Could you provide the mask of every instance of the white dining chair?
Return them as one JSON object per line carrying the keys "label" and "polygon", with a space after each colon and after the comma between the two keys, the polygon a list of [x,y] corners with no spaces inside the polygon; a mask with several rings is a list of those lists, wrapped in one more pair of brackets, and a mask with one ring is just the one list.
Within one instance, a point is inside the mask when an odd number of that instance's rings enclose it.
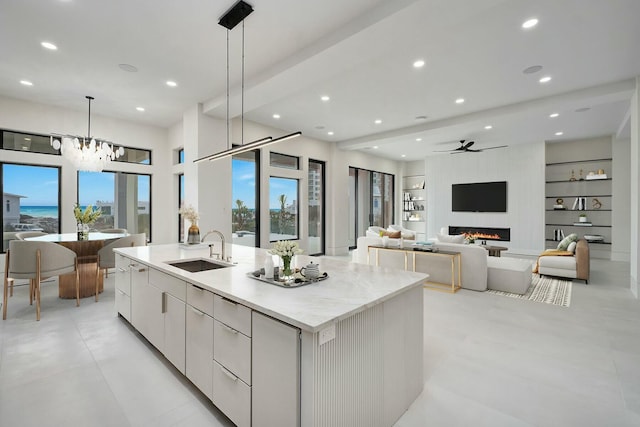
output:
{"label": "white dining chair", "polygon": [[125,234],[128,232],[127,229],[123,228],[112,228],[108,229],[98,230],[99,232],[109,234]]}
{"label": "white dining chair", "polygon": [[15,235],[16,239],[20,240],[24,240],[28,238],[42,236],[47,234],[47,233],[40,231],[25,231],[23,232],[16,232]]}
{"label": "white dining chair", "polygon": [[109,243],[100,249],[97,254],[96,283],[95,301],[97,302],[99,297],[99,277],[103,268],[105,271],[105,277],[108,277],[108,268],[115,268],[115,254],[112,249],[124,247],[145,246],[146,244],[146,233],[140,233],[120,238]]}
{"label": "white dining chair", "polygon": [[9,249],[6,253],[4,282],[3,305],[3,320],[6,320],[7,310],[7,300],[9,279],[30,279],[30,304],[32,304],[34,296],[36,301],[36,320],[40,320],[41,303],[40,298],[40,288],[42,280],[50,277],[54,277],[75,272],[76,278],[76,306],[80,305],[79,292],[79,274],[76,253],[69,249],[55,243],[48,242],[12,240],[9,244]]}

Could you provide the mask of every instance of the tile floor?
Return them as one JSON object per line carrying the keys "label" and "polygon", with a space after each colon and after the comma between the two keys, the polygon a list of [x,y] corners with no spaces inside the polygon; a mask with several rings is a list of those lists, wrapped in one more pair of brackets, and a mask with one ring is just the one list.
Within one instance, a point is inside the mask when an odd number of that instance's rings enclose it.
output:
{"label": "tile floor", "polygon": [[[397,427],[440,426],[640,426],[640,302],[629,293],[628,263],[593,260],[591,284],[574,283],[571,307],[567,308],[463,290],[454,295],[425,290],[425,387],[423,393],[397,423]],[[98,304],[86,297],[77,309],[73,300],[58,300],[56,281],[43,284],[42,320],[36,323],[34,307],[29,307],[26,287],[19,288],[9,303],[9,318],[0,324],[0,426],[227,426],[232,424],[124,321],[114,314],[113,278],[111,274]]]}

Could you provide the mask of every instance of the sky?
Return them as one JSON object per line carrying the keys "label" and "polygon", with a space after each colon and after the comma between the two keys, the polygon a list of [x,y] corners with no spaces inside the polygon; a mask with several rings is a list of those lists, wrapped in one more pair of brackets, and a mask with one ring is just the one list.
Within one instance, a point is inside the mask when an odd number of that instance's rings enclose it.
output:
{"label": "sky", "polygon": [[[21,206],[57,206],[59,186],[58,168],[52,167],[3,164],[3,192],[27,196],[20,201]],[[97,200],[114,202],[114,173],[110,172],[97,173],[89,172],[79,172],[80,204],[84,206],[88,204],[94,205]],[[137,175],[139,201],[148,201],[150,192],[150,176]],[[126,176],[135,177],[135,175],[124,174]]]}
{"label": "sky", "polygon": [[[232,188],[233,206],[236,206],[235,201],[239,199],[245,202],[245,205],[250,209],[255,209],[255,183],[256,179],[255,168],[255,162],[237,159],[233,159],[232,164]],[[280,203],[278,199],[281,194],[286,194],[286,204],[289,205],[294,201],[298,200],[298,180],[284,178],[270,177],[269,184],[270,188],[269,203],[269,209],[280,209]]]}

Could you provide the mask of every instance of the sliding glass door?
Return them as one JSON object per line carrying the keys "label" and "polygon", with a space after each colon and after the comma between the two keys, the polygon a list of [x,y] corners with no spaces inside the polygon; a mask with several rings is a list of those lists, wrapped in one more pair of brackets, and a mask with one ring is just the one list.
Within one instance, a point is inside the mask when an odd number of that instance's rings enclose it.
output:
{"label": "sliding glass door", "polygon": [[387,227],[394,222],[394,175],[350,167],[349,172],[349,246],[353,249],[356,245],[357,237],[364,235],[369,226]]}

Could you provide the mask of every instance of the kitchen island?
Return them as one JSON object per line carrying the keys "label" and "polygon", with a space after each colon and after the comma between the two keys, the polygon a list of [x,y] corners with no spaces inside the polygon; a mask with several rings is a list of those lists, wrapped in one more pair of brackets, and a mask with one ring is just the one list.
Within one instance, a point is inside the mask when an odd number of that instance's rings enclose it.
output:
{"label": "kitchen island", "polygon": [[[329,279],[301,287],[286,289],[249,278],[247,273],[261,268],[267,255],[265,250],[229,244],[235,265],[208,271],[189,272],[168,264],[177,260],[208,259],[208,247],[192,249],[172,244],[116,249],[116,310],[130,323],[237,425],[245,426],[390,426],[401,416],[420,393],[423,386],[423,308],[422,285],[428,275],[320,258],[320,271],[328,273]],[[300,267],[319,258],[295,256],[295,266]]]}

